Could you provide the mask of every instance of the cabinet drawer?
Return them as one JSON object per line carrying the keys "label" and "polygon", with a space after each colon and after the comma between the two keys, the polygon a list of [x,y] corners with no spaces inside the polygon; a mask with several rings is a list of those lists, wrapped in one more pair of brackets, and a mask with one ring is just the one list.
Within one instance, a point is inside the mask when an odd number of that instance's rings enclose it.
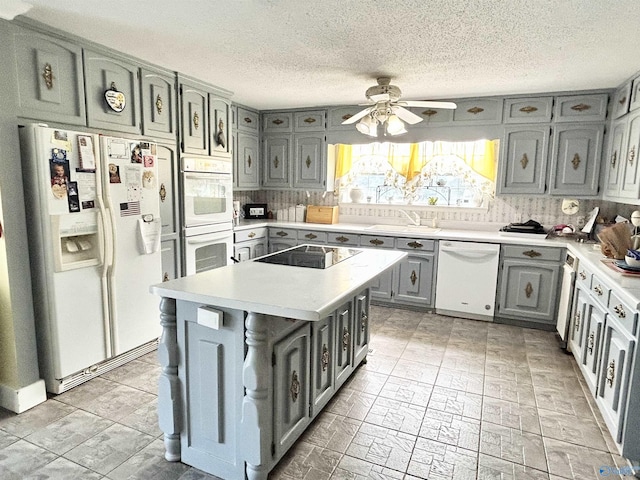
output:
{"label": "cabinet drawer", "polygon": [[413,251],[427,251],[431,252],[435,251],[436,243],[434,240],[417,239],[407,238],[396,238],[396,248],[399,249]]}
{"label": "cabinet drawer", "polygon": [[297,231],[297,239],[302,242],[307,243],[325,244],[327,241],[327,232],[316,231],[302,230]]}
{"label": "cabinet drawer", "polygon": [[282,112],[278,113],[266,113],[262,114],[263,132],[292,132],[293,119],[292,113],[285,113]]}
{"label": "cabinet drawer", "polygon": [[564,96],[556,97],[556,103],[554,115],[554,121],[559,122],[594,121],[601,121],[605,120],[607,109],[608,94],[596,94],[594,95]]}
{"label": "cabinet drawer", "polygon": [[543,123],[550,122],[552,111],[553,97],[537,97],[531,98],[506,99],[504,105],[504,123],[512,124],[517,123]]}
{"label": "cabinet drawer", "polygon": [[267,235],[267,227],[260,227],[256,228],[248,229],[234,232],[234,239],[235,243],[244,241],[253,240],[266,237]]}
{"label": "cabinet drawer", "polygon": [[392,237],[379,236],[369,235],[361,235],[360,240],[360,245],[364,247],[387,248],[393,248],[395,239]]}
{"label": "cabinet drawer", "polygon": [[331,232],[327,236],[327,240],[329,244],[335,244],[353,246],[358,246],[360,241],[360,235],[356,234],[352,234]]}
{"label": "cabinet drawer", "polygon": [[454,123],[476,124],[480,123],[485,124],[497,124],[501,122],[502,114],[502,99],[474,99],[476,100],[456,101],[457,107],[453,115]]}
{"label": "cabinet drawer", "polygon": [[240,131],[258,133],[259,129],[259,117],[258,113],[250,110],[248,110],[242,107],[238,107],[236,120],[237,128]]}
{"label": "cabinet drawer", "polygon": [[520,246],[514,245],[503,245],[503,257],[506,258],[529,259],[539,261],[555,261],[560,262],[563,257],[563,252],[562,248],[531,246],[524,245]]}
{"label": "cabinet drawer", "polygon": [[275,228],[271,227],[273,228],[269,228],[269,238],[291,239],[296,240],[297,238],[297,230],[295,229],[279,228]]}
{"label": "cabinet drawer", "polygon": [[610,288],[594,273],[592,276],[590,291],[593,297],[599,302],[606,308],[609,304],[609,299],[611,292]]}
{"label": "cabinet drawer", "polygon": [[616,91],[614,97],[612,101],[612,117],[615,119],[620,117],[624,115],[629,112],[630,99],[632,86],[631,81]]}
{"label": "cabinet drawer", "polygon": [[294,115],[294,132],[308,132],[312,131],[317,132],[323,132],[325,129],[325,120],[326,112],[323,110],[316,110],[312,111],[296,112]]}
{"label": "cabinet drawer", "polygon": [[632,335],[636,334],[638,312],[626,304],[616,295],[615,291],[611,291],[608,304],[608,308],[609,314],[616,318],[619,323]]}

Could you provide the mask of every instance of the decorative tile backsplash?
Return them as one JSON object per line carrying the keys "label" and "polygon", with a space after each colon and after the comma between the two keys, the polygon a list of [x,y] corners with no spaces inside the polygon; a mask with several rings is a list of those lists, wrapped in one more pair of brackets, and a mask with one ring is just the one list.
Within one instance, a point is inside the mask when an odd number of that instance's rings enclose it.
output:
{"label": "decorative tile backsplash", "polygon": [[[600,216],[611,220],[618,214],[629,218],[632,211],[640,209],[639,206],[621,204],[599,200],[580,200],[579,212],[574,215],[564,215],[561,210],[562,198],[543,196],[536,197],[520,196],[501,196],[491,200],[488,209],[469,209],[469,211],[459,208],[448,210],[444,207],[432,209],[425,207],[413,208],[423,218],[433,218],[435,212],[440,221],[480,223],[484,222],[505,224],[533,219],[547,226],[559,224],[578,224],[578,217],[585,216],[597,205],[601,208]],[[299,204],[331,206],[338,205],[338,198],[331,192],[309,192],[309,197],[305,191],[271,190],[261,191],[234,192],[234,200],[240,201],[241,205],[248,203],[266,203],[272,212]],[[351,219],[356,218],[363,223],[376,223],[380,217],[395,217],[397,208],[386,208],[381,205],[376,205],[340,203],[340,215]],[[405,206],[404,210],[411,210],[412,206]]]}

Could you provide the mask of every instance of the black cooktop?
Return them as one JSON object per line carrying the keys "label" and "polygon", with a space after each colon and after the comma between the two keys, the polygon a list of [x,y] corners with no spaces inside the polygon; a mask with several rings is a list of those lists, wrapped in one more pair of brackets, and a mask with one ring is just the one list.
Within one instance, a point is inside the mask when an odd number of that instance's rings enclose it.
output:
{"label": "black cooktop", "polygon": [[255,261],[259,262],[320,269],[326,269],[361,252],[361,250],[342,247],[334,247],[311,245],[302,245],[256,259]]}

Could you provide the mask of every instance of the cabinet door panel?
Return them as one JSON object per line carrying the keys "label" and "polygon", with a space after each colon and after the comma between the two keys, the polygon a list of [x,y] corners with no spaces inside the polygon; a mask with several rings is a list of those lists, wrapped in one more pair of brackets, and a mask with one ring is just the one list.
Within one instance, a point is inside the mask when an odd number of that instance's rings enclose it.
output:
{"label": "cabinet door panel", "polygon": [[237,166],[236,170],[237,180],[237,184],[239,188],[252,188],[257,189],[260,187],[259,180],[259,152],[258,154],[259,144],[258,137],[254,135],[239,132],[237,136],[238,140],[237,145],[238,152],[237,157]]}
{"label": "cabinet door panel", "polygon": [[368,290],[355,297],[354,324],[354,349],[354,366],[358,366],[366,356],[368,352],[369,336],[369,299]]}
{"label": "cabinet door panel", "polygon": [[17,73],[18,105],[20,116],[44,120],[58,121],[75,125],[86,125],[84,85],[81,48],[66,42],[33,33],[28,31],[18,30],[15,36],[15,52],[18,65]]}
{"label": "cabinet door panel", "polygon": [[584,328],[585,329],[583,345],[582,360],[579,365],[589,388],[593,395],[596,393],[597,378],[596,376],[600,358],[600,348],[602,344],[602,339],[605,316],[605,312],[596,303],[592,303],[585,308],[586,315]]}
{"label": "cabinet door panel", "polygon": [[499,192],[503,194],[525,193],[530,194],[540,194],[545,192],[545,182],[546,162],[550,132],[549,126],[534,126],[529,128],[510,128],[505,130],[504,147],[500,164]]}
{"label": "cabinet door panel", "polygon": [[230,118],[230,103],[226,100],[209,95],[209,115],[210,121],[211,137],[209,142],[210,146],[210,154],[214,156],[218,155],[225,156],[229,155],[231,150],[231,134],[229,118]]}
{"label": "cabinet door panel", "polygon": [[608,156],[603,162],[603,166],[607,169],[606,182],[606,194],[610,196],[617,196],[620,188],[620,174],[621,168],[620,166],[624,164],[625,158],[626,135],[627,129],[627,119],[613,123],[612,132],[609,138]]}
{"label": "cabinet door panel", "polygon": [[392,294],[393,283],[394,273],[394,269],[389,269],[382,274],[378,276],[374,282],[371,286],[371,297],[376,300],[380,300],[387,301],[391,300]]}
{"label": "cabinet door panel", "polygon": [[621,179],[619,196],[625,198],[638,199],[640,191],[640,181],[638,168],[639,158],[638,160],[640,145],[640,111],[629,118],[627,144],[625,155],[621,159]]}
{"label": "cabinet door panel", "polygon": [[264,157],[265,161],[264,178],[264,187],[290,187],[290,161],[289,157],[290,151],[290,136],[279,136],[277,137],[265,137],[264,144],[265,153]]}
{"label": "cabinet door panel", "polygon": [[554,143],[552,159],[550,193],[555,194],[587,196],[594,196],[598,194],[599,167],[604,126],[599,125],[579,127],[556,127],[554,134]]}
{"label": "cabinet door panel", "polygon": [[433,302],[431,296],[433,283],[432,285],[434,269],[433,255],[426,255],[424,256],[409,256],[400,263],[399,268],[397,291],[395,298],[396,301],[404,303],[417,303],[429,305]]}
{"label": "cabinet door panel", "polygon": [[168,281],[181,277],[180,268],[179,239],[175,238],[174,239],[164,240],[161,243],[161,257],[163,276],[161,281]]}
{"label": "cabinet door panel", "polygon": [[606,423],[615,441],[620,443],[623,434],[622,423],[624,419],[630,370],[634,346],[634,340],[611,317],[607,317],[605,325],[604,340],[597,395],[597,401]]}
{"label": "cabinet door panel", "polygon": [[309,422],[309,387],[310,373],[309,364],[310,330],[308,324],[293,333],[274,346],[275,365],[274,370],[274,439],[276,456],[283,454],[294,442]]}
{"label": "cabinet door panel", "polygon": [[582,347],[583,343],[583,336],[587,305],[586,300],[588,294],[584,292],[581,288],[576,288],[573,307],[568,340],[568,347],[573,354],[578,364],[581,364],[582,360],[583,351]]}
{"label": "cabinet door panel", "polygon": [[294,112],[294,132],[324,132],[325,128],[325,124],[326,112],[323,110],[319,110],[313,111]]}
{"label": "cabinet door panel", "polygon": [[318,322],[313,322],[312,327],[313,332],[312,339],[312,350],[311,357],[312,379],[311,393],[312,405],[312,416],[315,416],[329,400],[335,391],[334,386],[335,377],[334,372],[334,358],[335,346],[334,317],[333,315]]}
{"label": "cabinet door panel", "polygon": [[199,89],[183,83],[180,88],[181,94],[181,107],[182,151],[186,153],[208,154],[209,143],[208,128],[207,93]]}
{"label": "cabinet door panel", "polygon": [[162,225],[162,234],[164,235],[179,232],[179,226],[177,194],[177,169],[178,171],[177,159],[175,150],[171,147],[163,145],[157,145],[158,175],[158,184],[160,203],[160,213]]}
{"label": "cabinet door panel", "polygon": [[163,74],[145,69],[141,69],[142,83],[142,108],[143,134],[158,138],[163,138],[170,139],[175,141],[177,136],[176,125],[176,112],[177,104],[176,97],[175,76],[168,74]]}
{"label": "cabinet door panel", "polygon": [[336,388],[339,388],[349,376],[351,374],[353,365],[353,347],[352,306],[350,302],[338,308],[336,315],[336,362],[335,366],[336,370]]}
{"label": "cabinet door panel", "polygon": [[[105,55],[85,50],[84,55],[87,113],[88,126],[92,127],[137,134],[141,133],[140,123],[139,78],[139,70],[137,66],[116,58],[112,58]],[[114,89],[124,95],[124,109],[119,112],[110,107],[105,99],[105,92]]]}
{"label": "cabinet door panel", "polygon": [[295,171],[294,188],[322,188],[326,182],[323,174],[324,156],[324,137],[318,137],[295,135],[295,152],[294,157],[296,166]]}

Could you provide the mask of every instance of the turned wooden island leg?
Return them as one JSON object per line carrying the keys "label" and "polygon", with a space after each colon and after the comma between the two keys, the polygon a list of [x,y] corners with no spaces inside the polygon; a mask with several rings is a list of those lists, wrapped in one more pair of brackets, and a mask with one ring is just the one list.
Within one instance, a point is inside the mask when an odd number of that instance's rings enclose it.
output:
{"label": "turned wooden island leg", "polygon": [[266,480],[268,475],[267,462],[272,434],[271,427],[271,413],[267,402],[268,394],[269,371],[271,364],[268,357],[267,346],[267,323],[264,315],[249,312],[245,321],[246,330],[245,335],[245,342],[248,347],[243,368],[243,382],[245,389],[242,412],[242,444],[244,448],[246,467],[246,475],[249,480]]}
{"label": "turned wooden island leg", "polygon": [[168,462],[180,461],[181,457],[180,436],[182,421],[182,414],[180,398],[180,387],[178,375],[178,357],[176,311],[176,300],[163,297],[160,303],[160,320],[162,331],[158,347],[158,357],[162,370],[159,380],[158,395],[158,412],[159,426],[164,433],[165,457]]}

